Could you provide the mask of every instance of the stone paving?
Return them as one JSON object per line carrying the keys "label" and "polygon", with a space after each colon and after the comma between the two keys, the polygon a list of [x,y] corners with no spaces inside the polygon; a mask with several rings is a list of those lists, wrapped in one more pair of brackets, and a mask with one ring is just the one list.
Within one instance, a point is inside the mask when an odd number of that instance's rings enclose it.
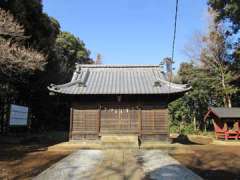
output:
{"label": "stone paving", "polygon": [[201,178],[190,170],[180,164],[179,162],[168,155],[167,151],[155,150],[149,150],[147,151],[141,152],[140,158],[142,158],[143,170],[147,177],[146,179],[157,180],[200,180],[203,178]]}
{"label": "stone paving", "polygon": [[128,150],[124,149],[126,150],[105,150],[104,153],[104,160],[96,167],[96,171],[94,173],[92,177],[92,179],[111,180],[124,180],[128,179],[137,180],[142,179],[144,176],[141,166],[142,165],[137,162],[136,151],[137,150]]}
{"label": "stone paving", "polygon": [[80,150],[74,153],[62,160],[57,163],[39,175],[34,179],[39,180],[50,180],[54,179],[59,180],[72,179],[76,180],[80,179],[97,180],[137,180],[141,179],[162,180],[201,180],[201,178],[188,169],[182,166],[179,162],[174,159],[170,157],[166,151],[156,150],[121,149],[118,150],[114,149],[108,150]]}
{"label": "stone paving", "polygon": [[82,180],[89,179],[90,176],[92,172],[94,172],[96,165],[103,160],[103,155],[102,151],[98,150],[80,150],[76,152],[75,152],[67,157],[58,162],[49,168],[33,179],[36,180]]}

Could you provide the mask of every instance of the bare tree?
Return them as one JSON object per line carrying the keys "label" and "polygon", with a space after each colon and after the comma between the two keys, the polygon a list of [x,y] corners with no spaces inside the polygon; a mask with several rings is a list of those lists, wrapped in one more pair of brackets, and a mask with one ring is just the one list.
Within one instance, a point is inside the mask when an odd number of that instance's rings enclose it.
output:
{"label": "bare tree", "polygon": [[232,105],[231,100],[231,96],[237,92],[237,87],[232,86],[231,82],[236,78],[236,76],[230,67],[231,63],[228,56],[229,46],[230,43],[228,38],[225,34],[224,27],[222,24],[216,24],[214,20],[213,20],[215,15],[214,12],[209,12],[209,23],[208,30],[207,34],[199,33],[195,35],[191,45],[188,45],[185,51],[188,56],[198,67],[203,69],[207,73],[208,77],[212,79],[214,83],[214,87],[216,91],[219,96],[223,97],[223,102],[226,107],[231,107]]}
{"label": "bare tree", "polygon": [[204,35],[203,33],[198,31],[199,32],[195,32],[192,37],[189,41],[184,47],[183,51],[184,53],[187,57],[189,59],[195,64],[198,65],[200,65],[201,61],[200,62],[201,52],[202,50],[204,45],[202,39]]}
{"label": "bare tree", "polygon": [[8,12],[0,8],[0,36],[2,36],[6,38],[21,38],[21,39],[25,37],[24,34],[24,27],[17,23],[13,16]]}
{"label": "bare tree", "polygon": [[44,54],[40,53],[37,51],[30,48],[26,48],[20,45],[16,42],[12,42],[11,39],[25,38],[24,35],[24,28],[16,22],[13,16],[9,13],[1,9],[0,10],[0,37],[2,37],[0,40],[0,73],[6,76],[10,76],[14,74],[28,73],[32,73],[36,70],[42,70],[46,60],[46,58]]}
{"label": "bare tree", "polygon": [[231,83],[236,77],[232,70],[231,72],[230,64],[228,56],[228,45],[227,38],[225,35],[223,30],[218,26],[216,26],[207,36],[203,37],[203,42],[207,46],[203,48],[201,54],[201,61],[203,64],[204,68],[208,70],[209,74],[215,77],[216,83],[217,83],[216,90],[222,95],[224,104],[227,108],[232,106],[231,100],[231,96],[238,90],[233,86],[232,87]]}
{"label": "bare tree", "polygon": [[0,73],[2,73],[9,76],[10,75],[14,73],[20,74],[21,73],[30,73],[35,71],[36,70],[42,70],[45,63],[45,57],[43,54],[36,51],[32,49],[23,47],[20,47],[16,44],[14,44],[10,45],[10,42],[6,41],[0,41]]}

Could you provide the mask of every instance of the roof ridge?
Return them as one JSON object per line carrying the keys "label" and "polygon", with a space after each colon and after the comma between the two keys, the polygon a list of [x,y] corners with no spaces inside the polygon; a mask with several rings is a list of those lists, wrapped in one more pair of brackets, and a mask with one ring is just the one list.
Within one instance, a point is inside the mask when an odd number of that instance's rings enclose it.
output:
{"label": "roof ridge", "polygon": [[215,107],[211,106],[208,108],[215,109],[240,109],[240,107]]}
{"label": "roof ridge", "polygon": [[84,67],[89,68],[139,68],[143,67],[141,68],[153,67],[157,67],[161,68],[161,66],[157,64],[76,64],[76,66],[82,68],[82,67],[86,68]]}

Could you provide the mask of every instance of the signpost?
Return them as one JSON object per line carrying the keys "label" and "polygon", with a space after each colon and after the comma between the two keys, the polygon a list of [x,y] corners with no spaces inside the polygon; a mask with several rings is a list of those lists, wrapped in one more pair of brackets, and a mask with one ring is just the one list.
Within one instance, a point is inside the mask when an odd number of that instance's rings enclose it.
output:
{"label": "signpost", "polygon": [[11,104],[10,110],[10,114],[9,125],[12,126],[27,126],[28,124],[28,111],[29,111],[28,107],[24,106],[22,106]]}

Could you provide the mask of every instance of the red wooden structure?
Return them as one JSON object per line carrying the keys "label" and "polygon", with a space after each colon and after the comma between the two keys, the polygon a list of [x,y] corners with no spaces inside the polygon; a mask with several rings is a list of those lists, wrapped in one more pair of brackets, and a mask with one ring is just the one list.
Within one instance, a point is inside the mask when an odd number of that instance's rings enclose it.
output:
{"label": "red wooden structure", "polygon": [[215,132],[215,135],[216,139],[226,139],[224,140],[233,139],[240,139],[240,108],[215,108],[211,107],[208,111],[204,118],[205,122],[208,118],[212,118]]}

